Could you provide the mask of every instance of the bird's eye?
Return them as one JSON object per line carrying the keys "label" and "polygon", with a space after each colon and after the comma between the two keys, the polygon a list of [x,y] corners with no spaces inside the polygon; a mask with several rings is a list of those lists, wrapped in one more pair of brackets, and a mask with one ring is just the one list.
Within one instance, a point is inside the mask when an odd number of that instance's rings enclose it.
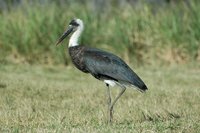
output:
{"label": "bird's eye", "polygon": [[74,26],[79,26],[79,24],[74,20],[73,20],[68,24]]}

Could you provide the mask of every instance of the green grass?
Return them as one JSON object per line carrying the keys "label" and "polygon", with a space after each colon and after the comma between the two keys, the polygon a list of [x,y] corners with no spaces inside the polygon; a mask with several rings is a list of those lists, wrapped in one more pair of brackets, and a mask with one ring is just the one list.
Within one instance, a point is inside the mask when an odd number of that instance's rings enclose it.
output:
{"label": "green grass", "polygon": [[[116,53],[128,61],[133,59],[139,62],[144,62],[153,63],[153,60],[167,62],[174,61],[180,63],[185,62],[189,62],[200,58],[199,50],[200,51],[199,43],[200,39],[200,6],[199,2],[191,2],[191,6],[189,7],[182,3],[174,5],[169,5],[165,7],[160,7],[155,14],[150,5],[144,4],[144,6],[132,8],[128,5],[122,8],[115,6],[109,7],[110,9],[104,13],[98,15],[90,6],[77,4],[63,5],[57,5],[53,2],[48,4],[40,5],[36,3],[28,4],[25,2],[20,6],[0,13],[0,61],[15,62],[27,62],[33,64],[57,64],[62,62],[69,63],[69,59],[65,53],[64,46],[55,48],[55,43],[73,17],[81,18],[85,24],[85,30],[81,42],[87,45],[115,52]],[[159,56],[169,54],[172,50],[170,61],[165,57]]]}
{"label": "green grass", "polygon": [[[101,82],[86,74],[84,74],[72,67],[54,66],[16,65],[10,65],[0,65],[0,132],[100,132],[170,132],[189,132],[194,133],[200,131],[200,81],[199,83],[200,68],[199,64],[179,65],[158,67],[154,66],[150,66],[135,68],[135,70],[142,78],[150,89],[144,94],[129,88],[116,104],[114,110],[114,119],[113,124],[106,124],[107,119],[106,114],[107,109],[106,102],[106,92],[105,85]],[[113,95],[116,95],[120,88],[115,87],[112,90]]]}

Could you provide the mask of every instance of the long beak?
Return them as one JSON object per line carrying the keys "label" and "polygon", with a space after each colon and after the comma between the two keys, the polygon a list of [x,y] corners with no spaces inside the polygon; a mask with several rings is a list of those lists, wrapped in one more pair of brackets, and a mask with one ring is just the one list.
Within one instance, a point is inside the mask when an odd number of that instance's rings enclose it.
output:
{"label": "long beak", "polygon": [[62,35],[58,40],[56,44],[57,45],[63,41],[73,30],[73,28],[74,27],[70,26],[68,28]]}

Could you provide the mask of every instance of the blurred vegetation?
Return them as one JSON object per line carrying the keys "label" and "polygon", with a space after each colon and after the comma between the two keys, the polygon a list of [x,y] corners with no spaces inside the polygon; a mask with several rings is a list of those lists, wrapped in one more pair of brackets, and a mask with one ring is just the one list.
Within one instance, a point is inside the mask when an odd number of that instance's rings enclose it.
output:
{"label": "blurred vegetation", "polygon": [[56,48],[55,43],[59,37],[63,32],[72,18],[81,18],[85,23],[85,31],[80,41],[81,43],[89,46],[111,51],[120,56],[128,62],[133,62],[137,64],[143,63],[147,64],[158,63],[164,64],[177,63],[185,63],[200,60],[200,5],[198,1],[190,1],[189,5],[184,2],[172,3],[154,6],[150,3],[146,3],[134,5],[128,4],[116,5],[113,1],[105,7],[107,8],[98,9],[88,1],[80,3],[81,2],[67,2],[61,3],[52,1],[43,3],[39,2],[32,2],[22,1],[20,5],[11,7],[0,11],[0,62],[4,62],[44,64],[66,64],[70,63],[66,45],[68,41],[65,40],[65,44]]}

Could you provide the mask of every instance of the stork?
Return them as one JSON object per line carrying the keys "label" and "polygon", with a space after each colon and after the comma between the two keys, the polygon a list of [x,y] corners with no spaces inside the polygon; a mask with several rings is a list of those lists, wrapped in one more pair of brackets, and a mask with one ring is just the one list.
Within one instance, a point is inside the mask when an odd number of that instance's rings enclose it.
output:
{"label": "stork", "polygon": [[[141,79],[123,60],[119,57],[113,54],[99,49],[82,46],[79,45],[78,40],[80,36],[84,29],[84,25],[82,20],[80,19],[73,19],[69,24],[68,28],[67,29],[58,40],[56,44],[57,45],[61,43],[70,33],[73,33],[69,40],[68,50],[71,57],[72,61],[76,68],[85,73],[89,73],[97,79],[104,82],[106,86],[107,90],[108,100],[107,98],[108,106],[108,121],[111,122],[113,118],[113,108],[115,104],[120,97],[125,91],[127,86],[128,87],[133,87],[142,92],[144,92],[148,89],[144,82]],[[110,86],[114,86],[116,85],[120,86],[121,90],[117,97],[112,101],[111,97]]]}

